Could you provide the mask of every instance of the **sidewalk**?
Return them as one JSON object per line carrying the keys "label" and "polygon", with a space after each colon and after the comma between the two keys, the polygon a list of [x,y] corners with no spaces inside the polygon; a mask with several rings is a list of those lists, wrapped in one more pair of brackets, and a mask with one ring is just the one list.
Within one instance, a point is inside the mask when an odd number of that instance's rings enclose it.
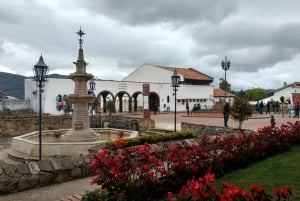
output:
{"label": "sidewalk", "polygon": [[[27,191],[13,193],[6,195],[0,195],[0,200],[7,201],[35,201],[39,200],[44,201],[79,201],[80,199],[78,194],[83,193],[88,190],[91,190],[99,187],[96,185],[91,186],[90,183],[92,177],[87,177],[89,178],[85,178],[48,186],[29,190]],[[210,114],[204,113],[200,114],[188,115],[185,113],[177,113],[176,120],[177,118],[177,130],[180,131],[180,122],[188,122],[197,124],[201,124],[219,126],[224,126],[222,115],[220,113]],[[243,128],[253,130],[255,131],[259,128],[270,125],[270,115],[260,114],[255,114],[243,123]],[[170,112],[153,115],[155,114],[151,113],[151,117],[155,122],[156,128],[166,129],[170,130],[174,130],[174,113]],[[287,122],[294,122],[300,119],[296,118],[290,118],[286,115],[282,118],[281,114],[273,114],[276,120],[277,126]],[[237,128],[238,124],[231,119],[230,119],[228,124],[230,127]],[[127,116],[142,117],[142,114],[127,113],[122,115]]]}

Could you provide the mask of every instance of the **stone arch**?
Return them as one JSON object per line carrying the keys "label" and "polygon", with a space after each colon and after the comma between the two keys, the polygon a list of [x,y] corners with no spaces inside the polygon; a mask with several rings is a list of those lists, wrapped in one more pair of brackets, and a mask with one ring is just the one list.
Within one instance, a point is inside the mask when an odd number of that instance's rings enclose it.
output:
{"label": "stone arch", "polygon": [[103,113],[104,113],[108,112],[106,110],[106,103],[110,98],[113,101],[115,101],[115,97],[112,92],[108,91],[109,90],[106,90],[102,91],[98,94],[96,100],[97,98],[97,103],[100,110],[102,109]]}
{"label": "stone arch", "polygon": [[159,95],[155,92],[150,92],[149,99],[149,103],[150,111],[154,111],[154,112],[158,110],[160,107],[160,99]]}
{"label": "stone arch", "polygon": [[136,112],[138,112],[139,101],[141,102],[140,105],[141,106],[143,106],[143,92],[139,91],[133,93],[131,99],[130,97],[132,109],[131,111]]}
{"label": "stone arch", "polygon": [[128,92],[126,91],[119,91],[115,96],[116,111],[117,111],[121,112],[126,111],[130,112],[131,108],[129,102],[130,104],[130,98],[131,98]]}

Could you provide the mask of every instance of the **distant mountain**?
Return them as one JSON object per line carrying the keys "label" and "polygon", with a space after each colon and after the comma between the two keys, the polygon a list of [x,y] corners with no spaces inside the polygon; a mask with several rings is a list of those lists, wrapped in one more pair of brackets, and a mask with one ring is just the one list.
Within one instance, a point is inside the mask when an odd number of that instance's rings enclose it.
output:
{"label": "distant mountain", "polygon": [[[26,77],[21,75],[8,73],[4,72],[0,72],[0,90],[6,93],[6,96],[10,96],[15,97],[19,99],[24,99],[25,95],[24,94],[24,79],[28,78]],[[47,78],[67,78],[69,77],[65,75],[55,74],[51,74],[47,76],[49,77]]]}
{"label": "distant mountain", "polygon": [[0,90],[6,93],[7,96],[12,96],[20,99],[24,99],[24,80],[26,77],[21,75],[13,74],[2,72],[0,72]]}
{"label": "distant mountain", "polygon": [[61,78],[65,79],[69,77],[66,75],[55,74],[51,74],[46,77],[51,78]]}

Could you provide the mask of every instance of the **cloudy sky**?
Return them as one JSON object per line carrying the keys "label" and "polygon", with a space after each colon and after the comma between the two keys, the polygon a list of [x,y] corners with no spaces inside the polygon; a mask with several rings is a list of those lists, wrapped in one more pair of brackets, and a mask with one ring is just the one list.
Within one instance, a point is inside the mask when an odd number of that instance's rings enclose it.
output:
{"label": "cloudy sky", "polygon": [[58,73],[67,75],[76,69],[72,62],[77,60],[78,42],[78,37],[75,33],[82,27],[83,31],[87,33],[84,37],[85,60],[89,63],[87,71],[100,79],[107,79],[120,80],[144,63],[163,66],[192,67],[214,78],[217,87],[220,79],[225,77],[220,63],[227,56],[231,62],[231,66],[227,74],[227,80],[234,90],[247,89],[257,87],[268,89],[281,87],[285,81],[289,83],[300,80],[300,0],[294,0],[158,0],[28,0],[24,1],[16,0],[0,0],[1,5],[0,10],[0,71],[32,76],[32,68],[42,52],[46,64],[50,66],[50,73]]}

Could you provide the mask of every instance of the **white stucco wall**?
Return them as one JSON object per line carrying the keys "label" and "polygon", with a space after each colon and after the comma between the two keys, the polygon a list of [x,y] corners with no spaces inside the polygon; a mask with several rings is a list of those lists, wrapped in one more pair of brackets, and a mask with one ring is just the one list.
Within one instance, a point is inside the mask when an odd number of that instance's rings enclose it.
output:
{"label": "white stucco wall", "polygon": [[[138,68],[133,72],[122,80],[123,81],[145,82],[164,83],[171,83],[171,76],[172,76],[174,72],[158,67],[148,64],[144,64]],[[179,74],[178,75],[180,76],[180,80],[183,80],[183,76]]]}
{"label": "white stucco wall", "polygon": [[290,87],[285,88],[281,90],[276,91],[273,96],[267,98],[262,100],[264,103],[268,103],[267,102],[272,100],[275,101],[280,101],[280,97],[283,96],[285,100],[285,101],[290,100],[291,100],[292,104],[293,104],[292,94],[295,93],[300,93],[300,88],[296,87],[294,87],[290,86]]}
{"label": "white stucco wall", "polygon": [[[58,111],[56,108],[56,96],[60,94],[63,96],[64,94],[68,95],[69,94],[73,94],[74,92],[74,86],[75,86],[73,81],[69,79],[48,78],[43,89],[42,98],[42,109],[43,113],[47,113],[55,115],[60,115],[65,113],[62,111]],[[34,111],[38,112],[39,110],[39,97],[38,88],[36,87],[36,83],[30,79],[25,79],[25,98],[26,100],[30,99],[30,106]]]}
{"label": "white stucco wall", "polygon": [[[42,112],[57,115],[61,115],[65,113],[62,111],[57,111],[56,106],[56,96],[59,94],[63,95],[74,94],[74,82],[69,79],[61,79],[49,78],[45,84],[44,91],[42,94]],[[213,87],[209,86],[184,85],[180,86],[177,92],[177,101],[181,100],[177,104],[177,111],[185,111],[185,105],[183,101],[189,100],[190,109],[195,104],[200,104],[202,108],[211,108],[214,103],[213,98]],[[142,92],[144,82],[135,82],[96,80],[96,89],[94,92],[96,96],[101,92],[106,90],[111,92],[114,96],[121,91],[125,91],[131,96],[136,92]],[[155,93],[160,97],[159,103],[161,111],[167,110],[167,107],[169,107],[170,111],[174,111],[175,100],[173,95],[174,93],[170,83],[156,83],[150,82],[150,91]],[[25,79],[25,99],[30,100],[30,106],[34,111],[38,112],[39,106],[39,98],[37,88],[35,82],[30,79]],[[143,107],[143,96],[139,94],[138,99],[138,107]],[[125,106],[126,100],[122,102],[124,102],[123,112],[128,110],[128,106]],[[167,102],[167,98],[169,95],[169,102]],[[37,93],[33,94],[34,90]],[[118,105],[115,106],[118,108]],[[166,107],[162,107],[165,105]]]}

